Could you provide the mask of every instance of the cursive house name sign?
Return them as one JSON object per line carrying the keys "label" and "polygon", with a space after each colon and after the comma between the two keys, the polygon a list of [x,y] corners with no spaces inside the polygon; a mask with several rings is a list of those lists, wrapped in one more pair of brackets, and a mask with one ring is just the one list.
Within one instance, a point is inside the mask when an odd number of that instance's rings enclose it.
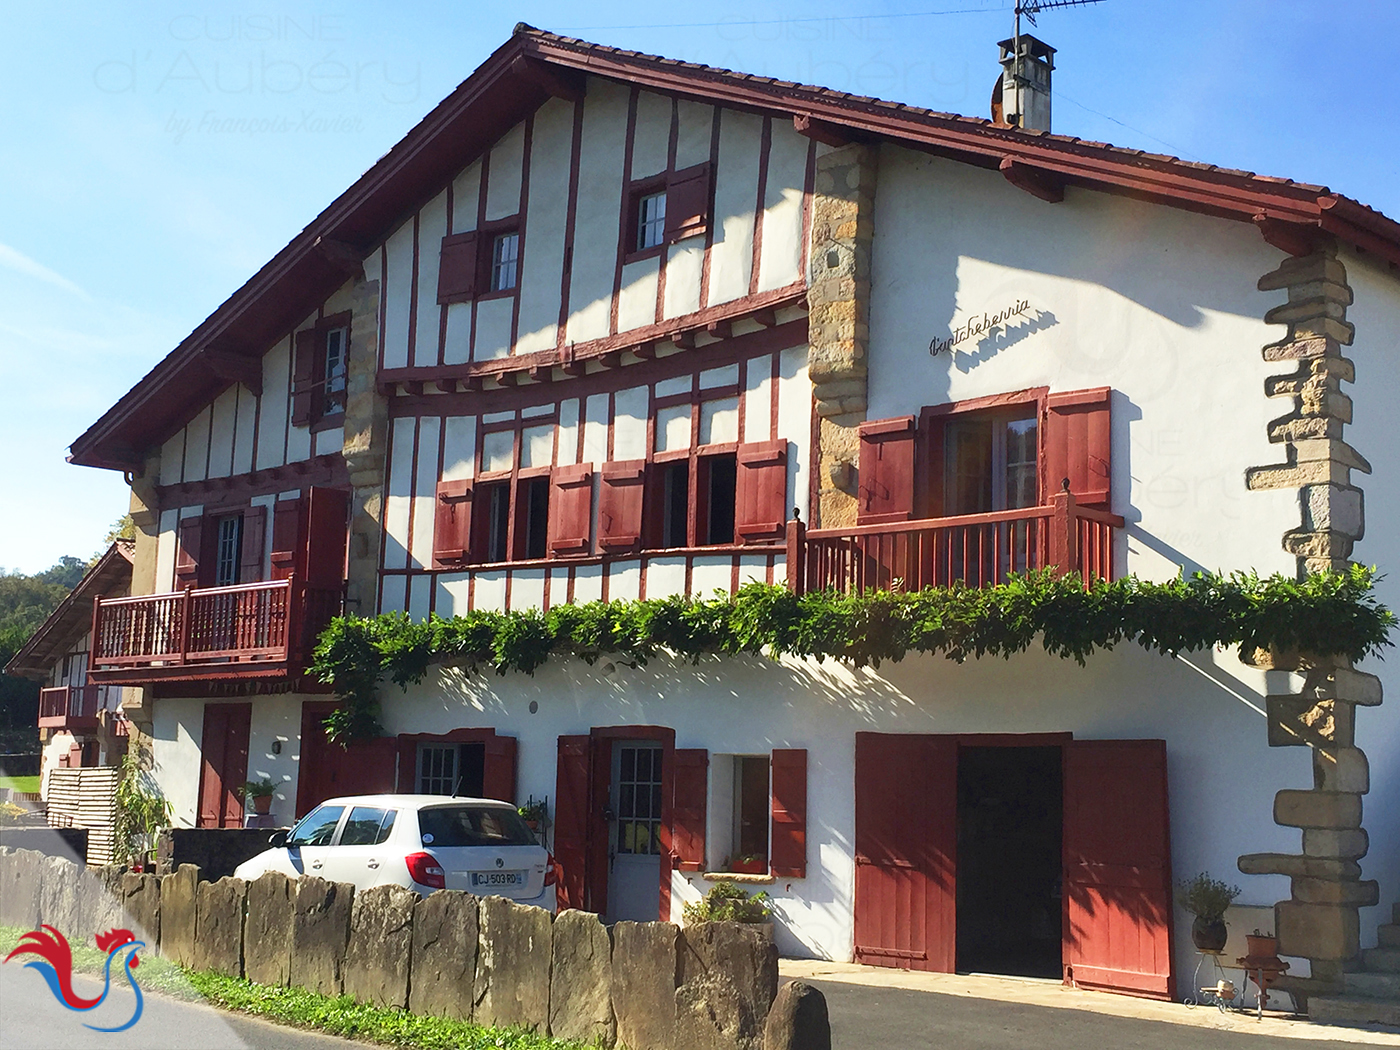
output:
{"label": "cursive house name sign", "polygon": [[929,345],[929,353],[934,356],[953,349],[966,340],[984,335],[1004,324],[1012,317],[1023,315],[1029,310],[1029,301],[1019,298],[1013,305],[991,314],[984,313],[980,318],[974,319],[953,329],[949,337],[945,339],[934,338]]}

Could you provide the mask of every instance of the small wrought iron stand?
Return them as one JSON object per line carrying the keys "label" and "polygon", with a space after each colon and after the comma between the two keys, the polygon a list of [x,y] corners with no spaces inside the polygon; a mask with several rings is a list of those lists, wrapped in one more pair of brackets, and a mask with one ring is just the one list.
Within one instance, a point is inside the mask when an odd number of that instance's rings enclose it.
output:
{"label": "small wrought iron stand", "polygon": [[[1198,1005],[1214,1005],[1223,1013],[1235,1005],[1237,992],[1233,981],[1229,980],[1221,961],[1222,951],[1198,951],[1198,962],[1193,975],[1191,986],[1194,994],[1184,999],[1183,1003],[1188,1007],[1194,1007]],[[1199,975],[1208,958],[1211,962],[1218,981],[1214,986],[1201,987]]]}

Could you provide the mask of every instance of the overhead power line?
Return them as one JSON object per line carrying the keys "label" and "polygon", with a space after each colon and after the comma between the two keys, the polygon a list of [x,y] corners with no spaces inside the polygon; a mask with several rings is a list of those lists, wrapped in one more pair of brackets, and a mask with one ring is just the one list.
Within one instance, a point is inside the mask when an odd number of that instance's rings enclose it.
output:
{"label": "overhead power line", "polygon": [[580,32],[584,31],[721,27],[726,26],[751,26],[842,21],[862,21],[880,19],[898,19],[932,17],[950,15],[994,13],[1010,10],[1010,5],[991,6],[933,11],[861,15],[837,15],[768,19],[764,20],[730,19],[706,22],[593,25],[588,26],[556,27],[553,32]]}

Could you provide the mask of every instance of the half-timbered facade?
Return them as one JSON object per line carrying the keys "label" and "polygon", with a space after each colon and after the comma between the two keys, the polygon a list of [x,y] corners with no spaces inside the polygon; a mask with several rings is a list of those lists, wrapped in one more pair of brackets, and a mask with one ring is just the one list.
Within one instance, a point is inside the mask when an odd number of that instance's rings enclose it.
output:
{"label": "half-timbered facade", "polygon": [[[939,970],[1063,973],[1081,984],[1167,997],[1189,956],[1171,907],[1172,872],[1231,872],[1241,852],[1286,852],[1291,833],[1271,823],[1269,787],[1307,780],[1304,754],[1269,748],[1264,697],[1300,685],[1220,651],[1171,660],[1125,649],[1076,667],[1032,652],[1007,663],[907,661],[877,670],[739,658],[647,666],[552,663],[533,675],[485,679],[445,666],[404,691],[386,687],[382,739],[329,747],[320,722],[335,701],[303,674],[315,633],[338,611],[425,616],[733,590],[752,579],[812,590],[992,583],[1029,568],[1162,578],[1204,567],[1292,572],[1345,561],[1361,531],[1358,473],[1369,466],[1341,437],[1359,426],[1380,478],[1395,360],[1382,340],[1400,318],[1400,227],[1343,197],[1312,187],[589,45],[524,28],[72,446],[74,462],[130,471],[139,527],[134,598],[96,604],[90,681],[127,686],[127,712],[150,733],[158,776],[182,823],[238,824],[237,785],[267,775],[281,784],[273,813],[287,822],[332,793],[453,789],[549,801],[549,842],[562,868],[561,901],[619,918],[670,917],[724,873],[768,889],[786,953]],[[1251,878],[1247,899],[1272,904],[1287,884],[1278,873]],[[1394,893],[1396,857],[1366,861]],[[1383,565],[1393,540],[1368,548]]]}

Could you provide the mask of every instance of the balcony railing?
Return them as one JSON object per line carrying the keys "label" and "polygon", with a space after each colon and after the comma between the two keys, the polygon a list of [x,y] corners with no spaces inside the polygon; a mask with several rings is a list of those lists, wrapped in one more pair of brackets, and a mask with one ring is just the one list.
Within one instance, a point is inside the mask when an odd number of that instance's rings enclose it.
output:
{"label": "balcony railing", "polygon": [[97,685],[46,687],[40,690],[38,727],[73,731],[97,729],[99,722],[98,711],[100,706],[102,687]]}
{"label": "balcony railing", "polygon": [[307,587],[292,579],[133,597],[94,600],[91,676],[96,681],[138,681],[149,671],[149,677],[205,678],[259,674],[300,673],[319,633],[341,609],[341,591]]}
{"label": "balcony railing", "polygon": [[971,515],[808,531],[800,521],[789,522],[787,559],[789,583],[798,593],[825,589],[854,594],[871,589],[919,590],[929,586],[947,586],[957,583],[979,588],[1005,582],[1009,574],[1053,567],[1082,577],[1086,586],[1095,578],[1113,579],[1114,530],[1124,527],[1122,516],[1076,505],[1070,493],[1060,493],[1047,506]]}

